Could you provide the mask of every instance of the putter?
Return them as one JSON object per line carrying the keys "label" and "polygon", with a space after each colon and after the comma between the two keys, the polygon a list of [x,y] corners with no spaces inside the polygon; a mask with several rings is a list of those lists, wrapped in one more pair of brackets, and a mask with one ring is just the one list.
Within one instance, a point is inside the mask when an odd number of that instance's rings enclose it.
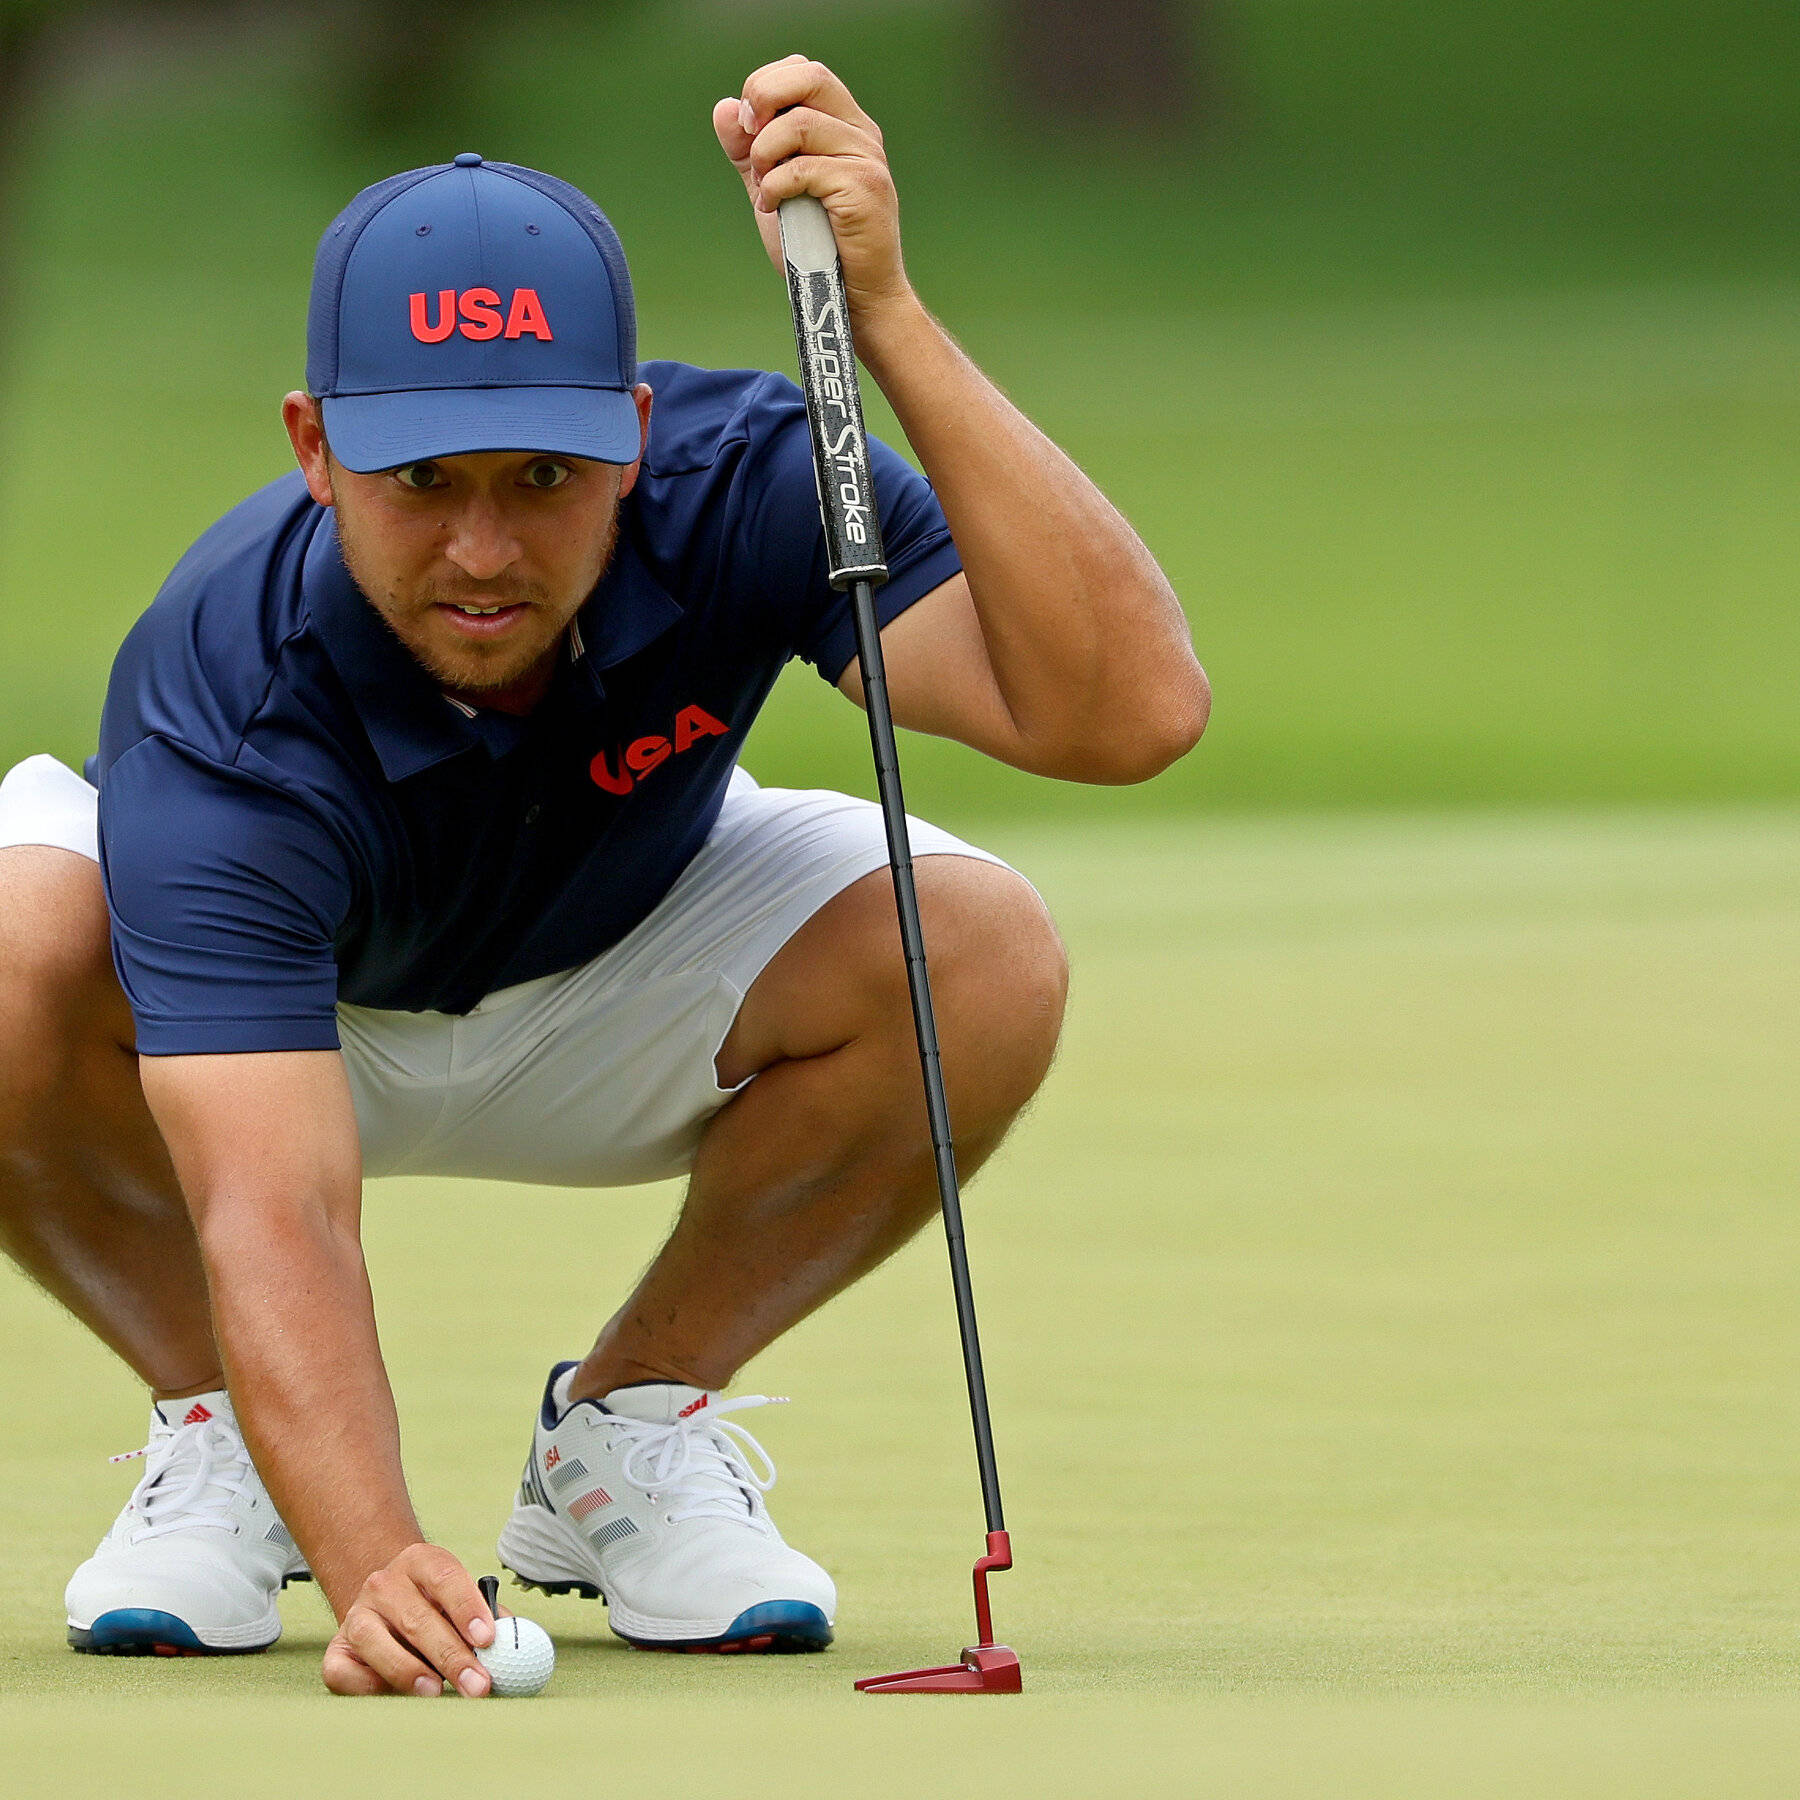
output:
{"label": "putter", "polygon": [[872,1693],[1019,1693],[1022,1687],[1019,1657],[993,1638],[987,1576],[1013,1566],[1004,1522],[960,1203],[959,1187],[921,927],[906,816],[873,593],[888,577],[870,471],[841,265],[828,215],[816,197],[802,196],[781,202],[778,213],[832,587],[849,592],[919,1050],[955,1299],[987,1528],[987,1550],[974,1564],[973,1579],[978,1638],[957,1664],[857,1680],[856,1689]]}

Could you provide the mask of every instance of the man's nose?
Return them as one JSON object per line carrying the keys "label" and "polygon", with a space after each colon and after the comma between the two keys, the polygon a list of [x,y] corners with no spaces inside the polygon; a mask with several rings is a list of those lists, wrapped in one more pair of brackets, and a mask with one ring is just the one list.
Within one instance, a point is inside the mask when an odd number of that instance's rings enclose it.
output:
{"label": "man's nose", "polygon": [[473,581],[492,580],[505,572],[520,556],[522,547],[510,528],[502,510],[491,502],[477,498],[461,509],[454,523],[445,551],[447,557]]}

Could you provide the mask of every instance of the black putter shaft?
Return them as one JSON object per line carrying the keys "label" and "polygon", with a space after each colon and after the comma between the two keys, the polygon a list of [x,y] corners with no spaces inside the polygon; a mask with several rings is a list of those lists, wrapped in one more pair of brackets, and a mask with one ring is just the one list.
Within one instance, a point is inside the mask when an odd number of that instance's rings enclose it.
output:
{"label": "black putter shaft", "polygon": [[779,217],[832,586],[849,592],[924,1083],[927,1112],[948,1249],[987,1529],[991,1534],[1005,1529],[951,1133],[874,592],[887,577],[866,443],[842,272],[827,212],[817,199],[804,196],[781,203]]}

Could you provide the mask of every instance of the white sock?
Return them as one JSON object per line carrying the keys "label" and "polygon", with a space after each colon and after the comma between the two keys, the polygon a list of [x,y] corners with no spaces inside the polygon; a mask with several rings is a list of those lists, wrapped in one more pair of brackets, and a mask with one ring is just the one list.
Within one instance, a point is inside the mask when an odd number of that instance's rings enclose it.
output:
{"label": "white sock", "polygon": [[551,1396],[558,1421],[566,1414],[570,1406],[569,1391],[573,1376],[579,1364],[566,1368],[556,1379],[552,1385]]}

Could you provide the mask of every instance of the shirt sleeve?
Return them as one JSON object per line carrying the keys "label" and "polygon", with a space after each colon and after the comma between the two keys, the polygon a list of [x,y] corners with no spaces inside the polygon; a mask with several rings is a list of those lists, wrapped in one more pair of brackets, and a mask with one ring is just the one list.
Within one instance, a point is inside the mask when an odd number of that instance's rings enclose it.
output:
{"label": "shirt sleeve", "polygon": [[[781,376],[769,376],[758,391],[750,417],[750,442],[758,485],[758,502],[745,517],[742,547],[766,601],[786,618],[792,647],[834,686],[856,652],[849,596],[830,587],[804,399],[797,385]],[[962,564],[940,504],[928,480],[886,443],[869,439],[871,470],[890,578],[875,594],[878,620],[883,627],[962,569]]]}
{"label": "shirt sleeve", "polygon": [[289,795],[167,739],[151,738],[134,745],[105,772],[100,787],[100,837],[115,964],[134,1015],[140,1054],[170,1055],[337,1048],[335,936],[351,905],[354,887],[345,851],[320,820]]}

